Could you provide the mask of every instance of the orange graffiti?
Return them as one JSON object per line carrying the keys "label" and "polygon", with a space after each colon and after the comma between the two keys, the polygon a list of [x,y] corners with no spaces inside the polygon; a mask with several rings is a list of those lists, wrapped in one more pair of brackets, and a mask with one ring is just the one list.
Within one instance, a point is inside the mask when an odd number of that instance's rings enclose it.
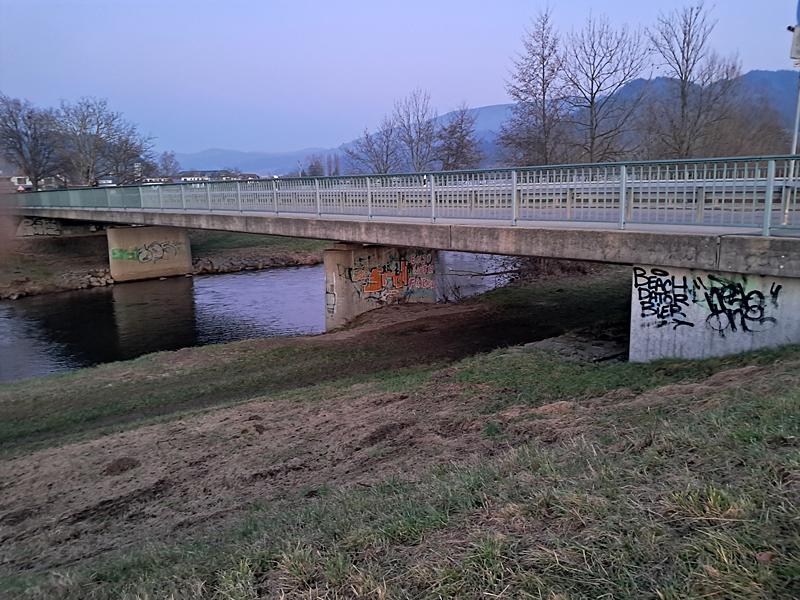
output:
{"label": "orange graffiti", "polygon": [[392,288],[397,289],[403,288],[407,285],[408,279],[408,266],[404,259],[399,262],[399,273],[383,272],[377,267],[371,269],[368,283],[365,284],[363,290],[366,293],[378,293],[387,287],[387,283],[391,280]]}

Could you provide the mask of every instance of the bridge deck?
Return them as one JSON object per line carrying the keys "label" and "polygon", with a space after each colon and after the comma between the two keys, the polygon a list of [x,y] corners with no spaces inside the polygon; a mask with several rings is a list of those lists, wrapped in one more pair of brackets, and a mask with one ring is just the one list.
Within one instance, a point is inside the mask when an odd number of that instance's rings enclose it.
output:
{"label": "bridge deck", "polygon": [[553,166],[481,171],[235,181],[62,190],[18,195],[16,213],[122,224],[146,224],[241,231],[354,242],[629,263],[635,263],[800,277],[800,211],[798,204],[797,156]]}
{"label": "bridge deck", "polygon": [[800,278],[800,237],[752,235],[759,232],[759,228],[679,225],[631,224],[620,230],[610,223],[562,223],[520,222],[515,226],[497,221],[442,219],[434,223],[424,219],[327,216],[226,211],[141,210],[68,208],[18,208],[14,212],[25,216],[137,225],[157,225],[334,240],[348,242],[524,256],[548,257],[625,264],[647,264]]}

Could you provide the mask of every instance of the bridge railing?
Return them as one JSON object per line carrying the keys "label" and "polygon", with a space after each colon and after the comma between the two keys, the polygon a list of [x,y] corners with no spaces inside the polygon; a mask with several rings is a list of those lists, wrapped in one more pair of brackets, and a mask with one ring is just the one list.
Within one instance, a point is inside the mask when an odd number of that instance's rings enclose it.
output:
{"label": "bridge railing", "polygon": [[493,220],[513,223],[558,221],[633,224],[708,225],[758,227],[766,234],[777,227],[800,227],[800,214],[797,207],[800,178],[800,156],[778,156],[546,166],[512,169],[311,178],[291,178],[59,190],[26,194],[20,199],[25,207],[63,207],[90,209],[295,214],[441,220]]}

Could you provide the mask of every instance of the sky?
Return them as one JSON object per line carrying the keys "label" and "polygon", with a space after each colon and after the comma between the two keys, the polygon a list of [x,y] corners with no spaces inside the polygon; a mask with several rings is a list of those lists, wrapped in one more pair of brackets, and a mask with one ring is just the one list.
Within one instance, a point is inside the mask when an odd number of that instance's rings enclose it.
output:
{"label": "sky", "polygon": [[[87,95],[102,98],[155,139],[157,149],[191,152],[214,148],[254,151],[287,151],[313,147],[333,147],[356,137],[366,127],[374,128],[396,100],[415,88],[427,89],[440,115],[462,103],[477,106],[509,102],[505,89],[514,55],[520,51],[524,29],[539,10],[549,5],[562,32],[580,26],[589,14],[606,14],[613,23],[639,27],[651,24],[660,13],[682,6],[689,0],[402,0],[217,0],[0,0],[0,92],[49,107]],[[788,57],[791,36],[785,28],[795,20],[797,4],[794,0],[718,0],[715,6],[708,1],[718,22],[713,42],[720,54],[738,54],[744,70],[794,68]]]}

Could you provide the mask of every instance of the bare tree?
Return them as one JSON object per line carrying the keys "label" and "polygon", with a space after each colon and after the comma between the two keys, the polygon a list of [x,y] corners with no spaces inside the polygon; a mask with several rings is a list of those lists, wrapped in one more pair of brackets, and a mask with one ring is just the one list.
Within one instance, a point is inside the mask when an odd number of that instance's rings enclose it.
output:
{"label": "bare tree", "polygon": [[107,145],[115,138],[122,123],[121,114],[110,110],[105,100],[90,98],[82,98],[74,104],[63,102],[59,115],[59,123],[64,145],[64,161],[70,166],[71,176],[80,183],[92,185],[100,177],[109,174],[103,160]]}
{"label": "bare tree", "polygon": [[435,131],[436,112],[431,108],[429,92],[417,88],[408,96],[395,104],[394,113],[398,139],[408,165],[415,172],[421,172],[429,169],[434,159]]}
{"label": "bare tree", "polygon": [[552,14],[549,9],[539,13],[523,37],[524,51],[514,61],[514,70],[511,81],[507,85],[507,91],[515,102],[510,120],[503,124],[500,134],[500,142],[505,148],[513,163],[520,165],[549,164],[564,159],[564,122],[566,117],[565,94],[565,85],[563,77],[563,58],[560,47],[560,40],[552,22]]}
{"label": "bare tree", "polygon": [[368,129],[364,130],[363,136],[344,149],[345,153],[351,164],[351,168],[357,172],[363,172],[379,174],[384,174],[396,171],[401,163],[401,155],[398,141],[396,124],[391,117],[385,116],[376,132],[370,133]]}
{"label": "bare tree", "polygon": [[606,18],[589,16],[583,28],[570,34],[567,41],[564,62],[564,73],[567,86],[566,99],[572,110],[570,118],[578,138],[577,144],[582,158],[590,163],[616,159],[625,153],[624,136],[642,96],[641,91],[631,98],[619,93],[629,84],[641,76],[647,64],[647,51],[640,32],[630,30],[625,26],[619,29],[613,29]]}
{"label": "bare tree", "polygon": [[329,176],[337,176],[341,174],[341,164],[340,155],[336,153],[326,155],[326,174]]}
{"label": "bare tree", "polygon": [[783,123],[780,114],[766,100],[749,98],[740,93],[734,97],[727,112],[726,119],[711,129],[704,139],[702,154],[709,156],[772,155],[784,153],[790,142],[790,133]]}
{"label": "bare tree", "polygon": [[38,109],[28,101],[10,98],[0,93],[0,150],[4,158],[21,171],[30,179],[34,190],[38,190],[44,178],[56,175],[59,167],[58,138],[54,111]]}
{"label": "bare tree", "polygon": [[59,130],[62,142],[63,162],[68,165],[71,178],[82,184],[94,185],[100,177],[112,175],[122,183],[130,183],[138,180],[145,175],[145,171],[153,171],[155,167],[151,153],[152,139],[139,133],[136,126],[124,120],[121,114],[110,109],[106,100],[93,98],[82,98],[72,105],[63,101],[58,116]]}
{"label": "bare tree", "polygon": [[105,174],[113,176],[117,184],[123,185],[135,183],[152,174],[157,170],[155,159],[152,153],[152,139],[140,134],[132,124],[122,123],[114,133],[113,137],[107,140],[102,149],[102,161]]}
{"label": "bare tree", "polygon": [[181,170],[181,166],[173,151],[165,151],[160,156],[158,160],[158,176],[173,179],[176,177]]}
{"label": "bare tree", "polygon": [[473,169],[478,167],[482,159],[482,154],[479,147],[479,141],[476,137],[475,130],[476,119],[467,106],[463,105],[449,116],[436,133],[435,158],[441,162],[441,169],[445,171],[464,169]]}
{"label": "bare tree", "polygon": [[325,175],[325,168],[322,157],[319,155],[312,155],[306,158],[306,166],[302,169],[302,173],[306,176],[313,177],[321,177]]}
{"label": "bare tree", "polygon": [[656,99],[656,112],[660,117],[654,124],[654,133],[663,147],[663,153],[676,158],[687,158],[703,153],[703,147],[712,130],[729,117],[733,108],[732,98],[739,69],[738,61],[734,58],[722,59],[709,47],[710,37],[716,24],[710,17],[702,1],[693,5],[660,16],[654,28],[648,32],[651,44],[660,60],[664,75],[670,78],[668,93],[665,98]]}
{"label": "bare tree", "polygon": [[334,158],[332,154],[328,154],[326,157],[326,174],[329,176],[337,175],[339,174],[334,172]]}

